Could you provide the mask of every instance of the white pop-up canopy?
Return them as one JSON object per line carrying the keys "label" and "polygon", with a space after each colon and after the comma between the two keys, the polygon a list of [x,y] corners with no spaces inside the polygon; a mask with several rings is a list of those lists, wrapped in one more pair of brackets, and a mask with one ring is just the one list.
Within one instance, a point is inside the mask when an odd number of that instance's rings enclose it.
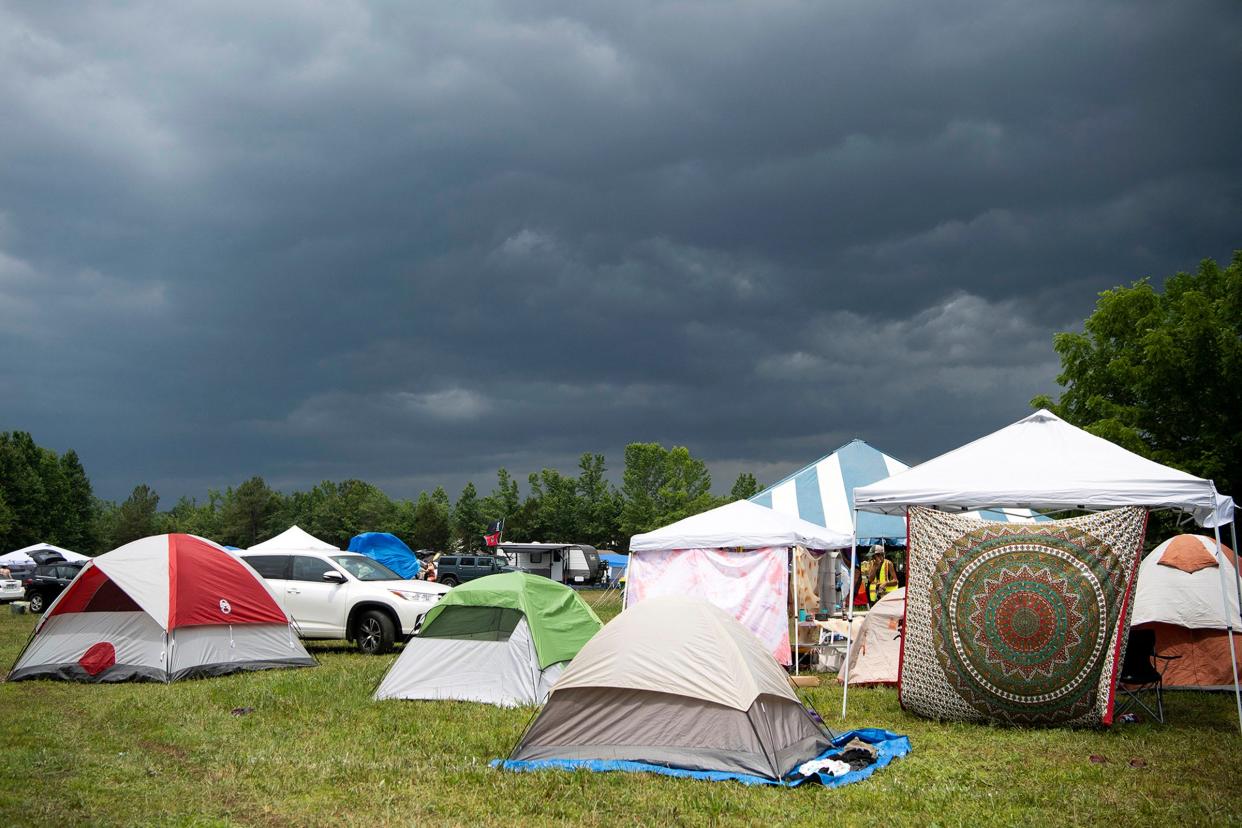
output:
{"label": "white pop-up canopy", "polygon": [[855,507],[861,511],[902,515],[910,505],[925,505],[947,510],[966,510],[1005,506],[1045,509],[1097,509],[1130,506],[1174,508],[1190,513],[1202,525],[1232,521],[1211,481],[1151,461],[1072,425],[1046,410],[1040,410],[1016,423],[892,477],[855,489]]}
{"label": "white pop-up canopy", "polygon": [[248,551],[317,551],[321,552],[336,551],[342,551],[332,545],[315,537],[298,526],[294,525],[282,533],[268,540],[250,547]]}
{"label": "white pop-up canopy", "polygon": [[[1154,462],[1072,425],[1043,408],[1009,426],[889,478],[855,490],[856,510],[898,515],[914,504],[948,510],[970,510],[998,506],[1093,510],[1130,506],[1180,510],[1193,516],[1200,525],[1216,529],[1215,543],[1220,546],[1220,527],[1234,520],[1232,499],[1217,493],[1213,482]],[[1242,690],[1235,670],[1234,682],[1240,729],[1242,725]],[[1223,568],[1219,568],[1221,596],[1228,592]],[[1225,622],[1233,658],[1233,627],[1226,617]]]}
{"label": "white pop-up canopy", "polygon": [[853,533],[846,528],[828,528],[746,501],[736,501],[690,517],[653,531],[633,536],[630,543],[631,552],[705,548],[744,548],[749,549],[802,546],[819,550],[851,547]]}
{"label": "white pop-up canopy", "polygon": [[29,553],[46,552],[57,553],[63,557],[65,561],[71,562],[88,560],[88,556],[47,543],[38,543],[10,552],[0,556],[0,564],[33,564],[34,560]]}

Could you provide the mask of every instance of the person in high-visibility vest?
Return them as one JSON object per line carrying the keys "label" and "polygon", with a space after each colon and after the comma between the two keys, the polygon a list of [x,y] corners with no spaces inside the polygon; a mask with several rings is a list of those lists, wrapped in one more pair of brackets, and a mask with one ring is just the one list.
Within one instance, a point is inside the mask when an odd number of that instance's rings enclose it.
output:
{"label": "person in high-visibility vest", "polygon": [[896,569],[893,563],[886,558],[886,550],[882,544],[877,544],[872,547],[871,559],[868,563],[867,573],[864,577],[867,585],[867,594],[869,602],[872,606],[887,593],[896,589],[898,585]]}

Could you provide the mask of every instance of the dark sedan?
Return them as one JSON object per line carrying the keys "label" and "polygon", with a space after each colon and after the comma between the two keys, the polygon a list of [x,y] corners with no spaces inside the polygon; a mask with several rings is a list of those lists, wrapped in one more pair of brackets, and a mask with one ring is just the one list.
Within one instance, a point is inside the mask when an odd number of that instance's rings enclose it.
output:
{"label": "dark sedan", "polygon": [[55,600],[80,572],[85,562],[61,562],[38,565],[32,575],[24,580],[25,590],[25,597],[29,604],[30,612],[41,613]]}

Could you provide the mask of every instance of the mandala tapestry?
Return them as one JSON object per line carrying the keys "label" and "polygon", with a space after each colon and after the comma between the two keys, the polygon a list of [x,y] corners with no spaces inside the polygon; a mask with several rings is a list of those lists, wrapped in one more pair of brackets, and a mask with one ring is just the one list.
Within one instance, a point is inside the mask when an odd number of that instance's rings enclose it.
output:
{"label": "mandala tapestry", "polygon": [[1130,507],[1060,521],[1026,524],[986,522],[915,506],[909,510],[909,564],[905,632],[900,675],[900,699],[905,710],[936,719],[1027,725],[1110,725],[1117,670],[1120,666],[1132,607],[1131,593],[1138,566],[1146,518],[1145,509]]}

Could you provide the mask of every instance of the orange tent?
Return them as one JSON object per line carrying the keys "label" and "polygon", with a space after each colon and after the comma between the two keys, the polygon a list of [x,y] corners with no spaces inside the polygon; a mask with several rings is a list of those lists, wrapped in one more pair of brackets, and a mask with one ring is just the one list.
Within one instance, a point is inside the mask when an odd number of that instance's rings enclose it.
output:
{"label": "orange tent", "polygon": [[[1132,627],[1156,631],[1156,653],[1180,658],[1162,664],[1164,688],[1205,689],[1233,689],[1233,669],[1230,663],[1230,648],[1225,624],[1226,600],[1236,632],[1240,627],[1238,601],[1235,583],[1236,554],[1222,544],[1219,558],[1213,538],[1197,535],[1178,535],[1160,545],[1144,559],[1139,571]],[[1238,667],[1242,672],[1242,637],[1235,633]],[[1228,586],[1223,600],[1221,592],[1221,566]]]}

